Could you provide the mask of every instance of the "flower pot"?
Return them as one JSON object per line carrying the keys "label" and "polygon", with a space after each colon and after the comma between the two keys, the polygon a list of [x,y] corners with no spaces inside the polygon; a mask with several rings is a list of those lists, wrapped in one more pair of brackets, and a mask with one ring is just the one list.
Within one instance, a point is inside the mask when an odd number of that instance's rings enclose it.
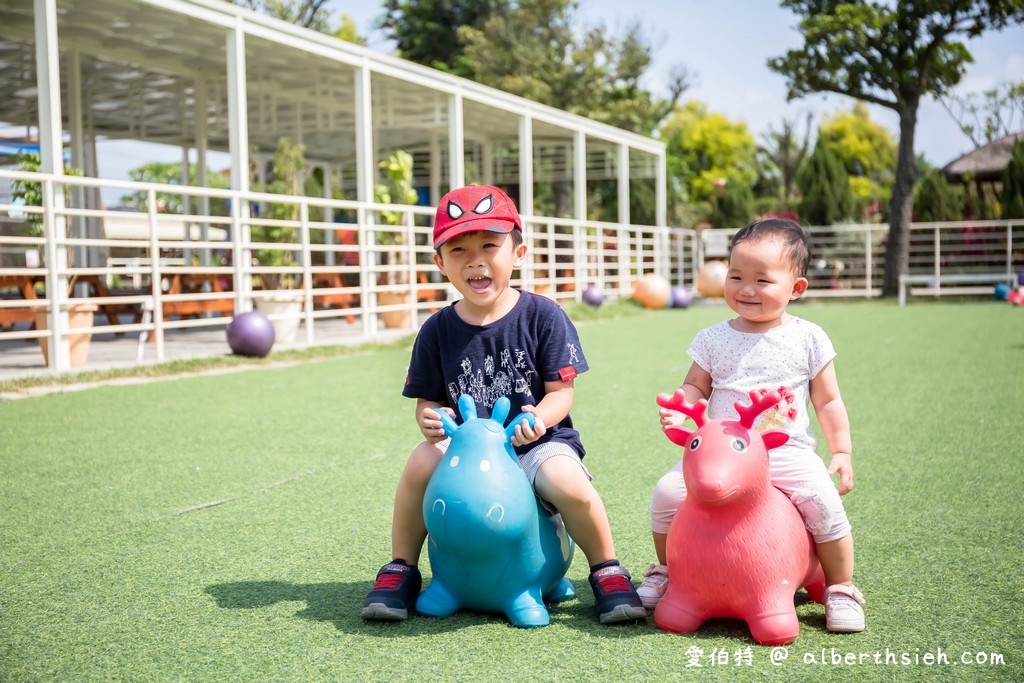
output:
{"label": "flower pot", "polygon": [[[69,335],[70,359],[70,367],[81,367],[85,365],[88,355],[91,333],[82,333]],[[68,314],[69,328],[81,328],[92,327],[93,323],[94,313],[98,310],[98,306],[91,304],[73,304],[68,306]],[[47,309],[36,309],[35,318],[36,330],[48,330],[49,314]],[[44,358],[44,363],[48,364],[48,347],[49,337],[40,337],[39,342]]]}
{"label": "flower pot", "polygon": [[262,299],[256,302],[256,308],[270,318],[275,331],[275,343],[279,345],[290,345],[295,343],[301,318],[302,300],[301,294],[294,296],[279,296],[268,299]]}
{"label": "flower pot", "polygon": [[405,307],[398,310],[382,311],[380,315],[386,328],[406,328],[410,326],[411,322],[411,313],[408,307],[411,294],[410,292],[382,292],[377,294],[377,305],[384,306],[401,305]]}

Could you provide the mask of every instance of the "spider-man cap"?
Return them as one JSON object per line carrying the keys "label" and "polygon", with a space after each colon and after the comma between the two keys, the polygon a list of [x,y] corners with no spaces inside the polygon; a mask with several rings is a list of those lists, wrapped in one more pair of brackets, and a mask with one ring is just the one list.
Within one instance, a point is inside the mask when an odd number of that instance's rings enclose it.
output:
{"label": "spider-man cap", "polygon": [[444,195],[438,205],[436,212],[433,235],[435,250],[448,240],[468,232],[487,231],[502,233],[509,233],[515,228],[522,229],[521,220],[514,203],[503,191],[496,187],[485,185],[479,186],[475,185],[455,189]]}

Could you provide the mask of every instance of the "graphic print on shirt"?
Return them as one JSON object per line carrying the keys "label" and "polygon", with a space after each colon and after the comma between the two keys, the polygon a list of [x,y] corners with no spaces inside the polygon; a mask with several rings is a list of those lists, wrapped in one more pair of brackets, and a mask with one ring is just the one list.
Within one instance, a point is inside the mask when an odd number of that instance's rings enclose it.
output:
{"label": "graphic print on shirt", "polygon": [[[780,402],[774,407],[762,414],[756,427],[760,433],[775,429],[784,431],[787,420],[794,423],[799,415],[795,402],[795,395],[786,387],[779,387],[777,390],[781,397]],[[760,393],[763,397],[769,390],[761,388]]]}
{"label": "graphic print on shirt", "polygon": [[[472,358],[463,358],[460,363],[462,370],[456,381],[448,384],[449,397],[453,405],[457,405],[458,397],[462,394],[469,394],[477,404],[490,408],[501,396],[510,396],[514,393],[523,395],[521,402],[532,396],[530,385],[534,371],[527,367],[525,351],[517,349],[505,349],[500,352],[497,366],[494,357],[489,355],[485,357],[482,369],[473,368]],[[514,352],[515,361],[511,360]]]}

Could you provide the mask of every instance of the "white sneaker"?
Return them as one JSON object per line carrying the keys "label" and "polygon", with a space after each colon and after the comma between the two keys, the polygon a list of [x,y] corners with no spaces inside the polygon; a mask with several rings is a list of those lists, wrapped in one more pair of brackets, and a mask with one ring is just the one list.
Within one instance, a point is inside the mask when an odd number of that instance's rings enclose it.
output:
{"label": "white sneaker", "polygon": [[865,618],[862,606],[865,602],[862,594],[855,586],[843,584],[836,584],[827,587],[825,593],[826,626],[829,631],[845,633],[862,632],[865,628]]}
{"label": "white sneaker", "polygon": [[666,591],[668,584],[667,566],[659,564],[651,564],[645,574],[645,579],[637,590],[643,604],[646,609],[654,609]]}

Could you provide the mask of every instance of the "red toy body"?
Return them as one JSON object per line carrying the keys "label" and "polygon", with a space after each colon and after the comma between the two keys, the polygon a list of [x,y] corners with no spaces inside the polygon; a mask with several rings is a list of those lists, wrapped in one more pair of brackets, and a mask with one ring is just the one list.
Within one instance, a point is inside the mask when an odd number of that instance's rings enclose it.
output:
{"label": "red toy body", "polygon": [[706,619],[717,617],[744,619],[755,642],[765,645],[782,645],[794,642],[800,631],[793,600],[796,590],[805,586],[811,599],[821,603],[825,582],[815,554],[815,546],[798,511],[786,495],[771,485],[767,452],[789,440],[784,431],[770,431],[760,434],[752,427],[755,417],[779,403],[780,396],[776,391],[763,396],[751,391],[751,406],[736,405],[741,420],[706,420],[707,401],[688,405],[680,389],[674,396],[658,395],[658,405],[687,414],[697,425],[695,432],[683,427],[671,427],[665,432],[671,441],[684,447],[683,472],[688,493],[674,517],[667,538],[668,588],[653,614],[656,626],[669,632],[695,632]]}

